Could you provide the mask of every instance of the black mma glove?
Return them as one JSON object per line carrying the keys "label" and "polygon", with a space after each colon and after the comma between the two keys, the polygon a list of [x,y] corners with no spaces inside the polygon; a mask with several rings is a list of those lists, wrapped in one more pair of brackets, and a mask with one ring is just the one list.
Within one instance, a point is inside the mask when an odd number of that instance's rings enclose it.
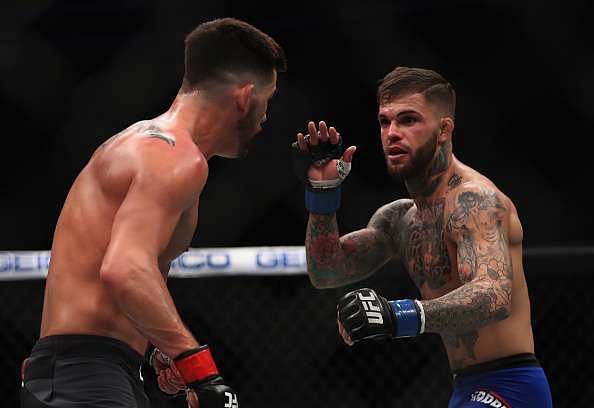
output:
{"label": "black mma glove", "polygon": [[[319,141],[317,145],[310,144],[310,135],[305,135],[304,140],[308,147],[308,151],[302,151],[299,146],[298,142],[293,142],[291,146],[291,151],[294,169],[298,177],[304,184],[306,189],[305,194],[305,205],[308,210],[315,213],[333,213],[340,207],[340,185],[350,172],[351,164],[346,162],[341,159],[343,151],[342,146],[342,139],[339,139],[337,144],[332,144],[329,140],[325,141]],[[323,180],[317,181],[309,179],[308,174],[309,170],[312,165],[319,165],[334,159],[338,159],[337,164],[338,178],[331,180]]]}
{"label": "black mma glove", "polygon": [[320,141],[316,145],[310,144],[310,135],[305,135],[304,139],[308,147],[308,151],[302,151],[299,146],[298,142],[293,142],[291,145],[291,150],[293,161],[293,167],[298,177],[304,184],[307,189],[312,191],[320,188],[312,185],[308,177],[309,168],[314,164],[321,164],[330,160],[341,158],[343,152],[342,145],[342,139],[339,139],[338,144],[333,144],[328,140],[324,142]]}
{"label": "black mma glove", "polygon": [[339,299],[337,307],[338,311],[338,320],[341,324],[352,341],[357,342],[364,339],[375,339],[409,337],[415,336],[424,332],[424,323],[425,319],[422,304],[418,301],[408,299],[404,300],[388,301],[373,290],[368,288],[363,288],[348,293]]}
{"label": "black mma glove", "polygon": [[239,408],[237,394],[224,380],[220,375],[207,345],[203,345],[195,349],[189,350],[179,355],[173,362],[187,386],[197,393],[200,408]]}

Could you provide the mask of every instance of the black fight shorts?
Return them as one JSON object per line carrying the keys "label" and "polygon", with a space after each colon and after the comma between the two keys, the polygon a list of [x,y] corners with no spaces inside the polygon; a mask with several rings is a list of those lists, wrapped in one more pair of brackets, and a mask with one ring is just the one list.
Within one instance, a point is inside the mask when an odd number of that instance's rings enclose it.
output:
{"label": "black fight shorts", "polygon": [[61,335],[44,337],[36,342],[30,357],[23,362],[21,396],[21,408],[35,408],[54,407],[67,408],[90,407],[117,408],[139,408],[150,407],[150,402],[145,392],[140,370],[143,362],[143,356],[121,341],[107,337],[87,335]]}

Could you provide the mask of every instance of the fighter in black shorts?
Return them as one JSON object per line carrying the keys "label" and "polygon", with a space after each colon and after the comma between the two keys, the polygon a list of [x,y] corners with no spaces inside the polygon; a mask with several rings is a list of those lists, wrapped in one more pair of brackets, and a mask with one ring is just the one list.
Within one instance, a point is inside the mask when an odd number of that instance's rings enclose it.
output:
{"label": "fighter in black shorts", "polygon": [[276,88],[277,72],[285,70],[286,63],[283,51],[272,38],[245,22],[228,18],[202,23],[186,37],[185,74],[181,88],[170,109],[156,118],[136,123],[114,136],[97,149],[72,186],[64,205],[55,230],[44,302],[40,339],[23,365],[22,407],[148,407],[139,370],[144,354],[151,344],[157,347],[155,366],[158,370],[159,388],[168,393],[189,390],[192,406],[199,400],[200,408],[219,407],[237,408],[237,393],[221,378],[208,347],[199,343],[182,322],[166,285],[170,262],[189,247],[197,222],[199,197],[208,177],[208,161],[212,156],[237,157],[246,155],[251,141],[265,120],[268,103]]}

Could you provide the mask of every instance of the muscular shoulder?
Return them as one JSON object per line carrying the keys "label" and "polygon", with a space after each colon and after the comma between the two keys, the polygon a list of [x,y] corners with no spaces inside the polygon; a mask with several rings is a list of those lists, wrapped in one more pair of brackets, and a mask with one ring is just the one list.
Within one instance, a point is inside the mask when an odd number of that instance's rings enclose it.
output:
{"label": "muscular shoulder", "polygon": [[99,147],[94,154],[84,172],[97,182],[105,196],[119,202],[129,195],[132,188],[147,198],[170,203],[176,206],[192,205],[205,185],[208,173],[207,161],[189,137],[178,137],[170,132],[165,132],[157,128],[148,127],[144,122],[140,122],[115,135]]}
{"label": "muscular shoulder", "polygon": [[194,204],[205,184],[208,173],[207,161],[189,138],[177,137],[169,132],[161,132],[158,138],[144,128],[143,121],[119,133],[103,144],[96,152],[91,161],[91,168],[104,193],[119,201],[132,196],[161,203],[176,208],[188,208]]}
{"label": "muscular shoulder", "polygon": [[414,201],[410,199],[401,199],[389,203],[379,208],[373,215],[368,223],[368,227],[378,229],[391,235],[394,229],[398,227],[405,214],[411,209],[414,204]]}
{"label": "muscular shoulder", "polygon": [[444,215],[446,231],[453,239],[462,231],[479,230],[494,225],[498,225],[505,231],[509,230],[510,217],[515,213],[515,209],[510,199],[506,196],[488,179],[484,178],[464,182],[447,193]]}
{"label": "muscular shoulder", "polygon": [[135,160],[134,178],[137,183],[152,183],[161,190],[163,194],[188,195],[194,195],[203,189],[208,175],[208,165],[206,160],[193,143],[182,143],[178,142],[173,146],[158,139],[147,138],[138,140],[137,154]]}

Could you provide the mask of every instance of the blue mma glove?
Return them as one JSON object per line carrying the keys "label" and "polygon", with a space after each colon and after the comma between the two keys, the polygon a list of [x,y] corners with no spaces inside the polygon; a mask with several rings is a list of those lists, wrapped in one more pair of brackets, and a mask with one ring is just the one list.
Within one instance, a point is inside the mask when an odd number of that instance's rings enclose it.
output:
{"label": "blue mma glove", "polygon": [[364,339],[376,339],[410,337],[424,333],[425,317],[423,307],[419,301],[408,299],[404,300],[388,301],[373,290],[368,288],[363,288],[348,293],[339,299],[337,307],[338,311],[338,319],[353,342],[357,342]]}

